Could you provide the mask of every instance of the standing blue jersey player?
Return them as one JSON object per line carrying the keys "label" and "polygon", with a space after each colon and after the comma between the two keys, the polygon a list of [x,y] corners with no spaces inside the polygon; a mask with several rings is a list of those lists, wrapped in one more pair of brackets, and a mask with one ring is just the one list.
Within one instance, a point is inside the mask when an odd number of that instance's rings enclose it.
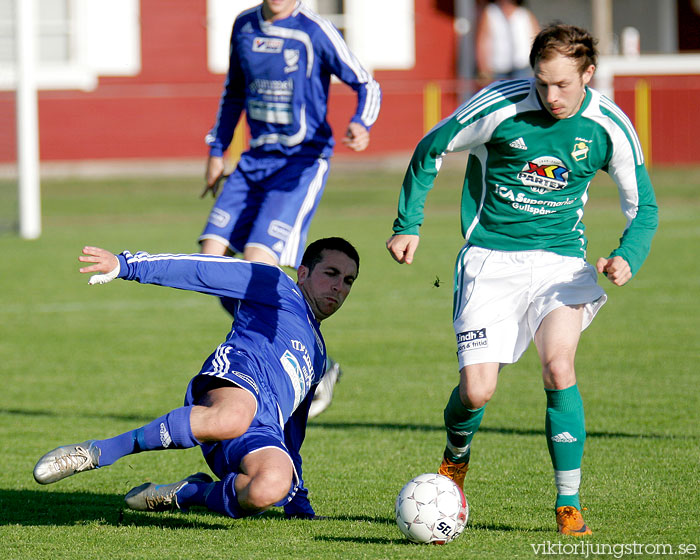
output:
{"label": "standing blue jersey player", "polygon": [[[354,151],[363,151],[369,145],[369,129],[377,119],[381,98],[379,86],[357,60],[333,25],[295,0],[264,0],[262,4],[241,13],[234,23],[230,45],[230,65],[215,124],[206,139],[210,149],[206,172],[206,186],[202,196],[209,192],[216,196],[219,184],[225,180],[221,194],[216,201],[200,238],[201,250],[204,254],[224,255],[228,252],[241,254],[247,260],[298,268],[310,225],[324,190],[334,143],[331,129],[326,119],[330,79],[333,74],[357,93],[357,107],[342,142]],[[234,130],[244,110],[251,136],[249,149],[242,155],[234,172],[225,179],[223,155],[232,140]],[[311,416],[318,414],[330,404],[334,383],[340,372],[335,363],[325,378],[312,407]],[[226,300],[221,300],[225,308],[234,313]]]}
{"label": "standing blue jersey player", "polygon": [[135,510],[157,511],[188,508],[194,504],[234,518],[256,515],[274,505],[283,506],[288,517],[314,518],[315,514],[303,485],[300,450],[304,438],[308,412],[314,390],[324,373],[326,351],[319,323],[341,308],[359,271],[359,256],[351,244],[338,237],[317,240],[308,247],[299,267],[296,285],[279,267],[218,256],[127,253],[116,255],[96,247],[85,247],[79,261],[95,264],[81,268],[82,273],[96,273],[89,283],[106,283],[116,277],[235,299],[237,306],[235,324],[224,342],[211,354],[187,388],[184,406],[173,410],[142,427],[111,438],[58,447],[41,457],[34,469],[34,478],[41,484],[51,483],[80,472],[108,466],[127,455],[144,451],[200,446],[208,465],[220,480],[216,482],[202,472],[170,484],[158,485],[147,483],[132,489],[125,497],[128,506]]}

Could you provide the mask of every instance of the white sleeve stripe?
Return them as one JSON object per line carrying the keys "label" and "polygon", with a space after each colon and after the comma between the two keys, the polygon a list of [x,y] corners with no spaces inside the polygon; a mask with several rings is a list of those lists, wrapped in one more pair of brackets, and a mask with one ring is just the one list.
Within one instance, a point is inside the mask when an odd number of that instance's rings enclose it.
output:
{"label": "white sleeve stripe", "polygon": [[310,10],[306,8],[302,8],[302,13],[317,24],[333,45],[338,55],[355,74],[360,81],[367,81],[371,78],[365,69],[361,66],[356,58],[351,52],[339,32],[329,21]]}
{"label": "white sleeve stripe", "polygon": [[362,113],[361,117],[365,125],[370,126],[377,120],[379,114],[381,99],[381,94],[379,84],[373,79],[366,85],[367,95],[364,109]]}
{"label": "white sleeve stripe", "polygon": [[161,254],[153,255],[143,252],[137,252],[134,256],[127,252],[123,252],[128,264],[142,262],[153,262],[171,260],[188,260],[206,262],[248,262],[241,259],[237,259],[232,257],[228,257],[200,254]]}
{"label": "white sleeve stripe", "polygon": [[346,43],[336,28],[327,20],[305,7],[300,10],[304,15],[316,23],[330,41],[339,57],[350,69],[355,75],[360,82],[364,83],[367,94],[365,105],[361,117],[364,124],[371,126],[378,118],[380,102],[380,89],[378,84],[350,50]]}
{"label": "white sleeve stripe", "polygon": [[626,130],[631,140],[632,146],[634,150],[636,163],[639,165],[643,164],[644,159],[642,147],[636,132],[631,122],[621,109],[605,96],[601,95],[600,98],[600,105],[614,114]]}
{"label": "white sleeve stripe", "polygon": [[462,111],[458,116],[459,119],[464,119],[466,114],[468,118],[475,113],[495,103],[495,102],[504,100],[513,95],[517,95],[526,92],[530,89],[529,85],[524,88],[521,82],[514,84],[509,84],[508,87],[502,87],[494,89],[490,89],[471,99],[464,107]]}
{"label": "white sleeve stripe", "polygon": [[514,96],[526,93],[530,90],[530,86],[529,82],[518,81],[518,82],[508,84],[506,87],[491,89],[486,91],[469,101],[456,116],[458,122],[463,123],[469,120],[480,112],[497,103]]}

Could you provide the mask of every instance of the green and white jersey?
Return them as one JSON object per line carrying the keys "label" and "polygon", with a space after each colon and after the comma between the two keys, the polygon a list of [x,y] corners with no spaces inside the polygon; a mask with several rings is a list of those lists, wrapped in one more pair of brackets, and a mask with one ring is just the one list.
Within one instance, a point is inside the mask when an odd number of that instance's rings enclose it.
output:
{"label": "green and white jersey", "polygon": [[580,110],[570,118],[557,120],[544,109],[536,92],[533,79],[496,82],[482,90],[427,134],[418,144],[404,179],[394,229],[395,234],[417,234],[423,221],[425,200],[439,170],[443,155],[469,149],[469,157],[462,194],[461,211],[462,233],[469,244],[502,251],[547,250],[561,255],[585,258],[587,241],[582,220],[590,183],[598,169],[607,171],[618,186],[622,210],[628,222],[619,246],[611,255],[620,255],[629,263],[634,275],[647,256],[658,221],[658,211],[652,186],[645,167],[641,145],[630,121],[612,101],[589,87]]}

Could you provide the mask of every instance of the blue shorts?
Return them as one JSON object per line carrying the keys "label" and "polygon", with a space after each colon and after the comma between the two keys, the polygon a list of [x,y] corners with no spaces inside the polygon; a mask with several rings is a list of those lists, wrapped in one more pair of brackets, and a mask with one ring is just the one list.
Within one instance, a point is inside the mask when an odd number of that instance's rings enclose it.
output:
{"label": "blue shorts", "polygon": [[236,169],[227,180],[220,195],[216,201],[199,240],[212,239],[220,242],[236,253],[242,253],[247,245],[263,249],[275,257],[280,265],[297,268],[301,261],[311,221],[323,193],[329,170],[328,159],[302,157],[282,158],[274,157],[256,158],[245,152],[241,157]]}
{"label": "blue shorts", "polygon": [[[263,449],[273,447],[279,449],[287,455],[293,465],[292,459],[284,441],[283,419],[278,404],[269,388],[264,376],[258,369],[254,362],[244,354],[236,352],[232,347],[221,344],[205,362],[200,371],[189,383],[185,399],[185,406],[196,404],[210,389],[229,384],[239,386],[255,397],[257,406],[255,415],[246,433],[237,438],[209,444],[201,444],[202,452],[212,472],[222,480],[231,473],[239,472],[242,459],[247,455]],[[289,496],[282,505],[293,498],[299,483],[298,473],[295,468]]]}

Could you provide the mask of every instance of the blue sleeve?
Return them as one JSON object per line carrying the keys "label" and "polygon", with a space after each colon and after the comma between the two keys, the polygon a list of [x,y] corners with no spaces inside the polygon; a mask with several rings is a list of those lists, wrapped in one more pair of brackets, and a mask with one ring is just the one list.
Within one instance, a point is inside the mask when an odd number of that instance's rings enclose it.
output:
{"label": "blue sleeve", "polygon": [[287,422],[284,429],[285,443],[292,459],[296,471],[299,477],[299,487],[292,501],[284,506],[284,510],[287,517],[312,518],[316,515],[308,499],[308,489],[305,487],[302,474],[302,461],[300,453],[300,449],[305,437],[306,426],[308,418],[308,413],[315,390],[315,385],[299,405]]}
{"label": "blue sleeve", "polygon": [[230,144],[245,103],[245,81],[235,43],[239,28],[238,20],[234,23],[230,41],[229,68],[224,86],[224,90],[221,97],[215,125],[206,137],[206,142],[209,146],[209,156],[222,156]]}
{"label": "blue sleeve", "polygon": [[358,101],[356,111],[350,121],[359,123],[369,130],[378,117],[381,103],[381,90],[379,85],[362,65],[350,50],[340,34],[334,26],[328,22],[323,22],[320,28],[321,30],[314,39],[314,47],[317,51],[324,67],[356,92]]}
{"label": "blue sleeve", "polygon": [[282,299],[286,297],[302,297],[294,287],[294,282],[280,269],[273,266],[226,257],[198,254],[151,254],[144,252],[138,252],[134,255],[126,251],[118,256],[120,267],[119,277],[145,284],[153,284],[218,296],[239,299],[281,307]]}

